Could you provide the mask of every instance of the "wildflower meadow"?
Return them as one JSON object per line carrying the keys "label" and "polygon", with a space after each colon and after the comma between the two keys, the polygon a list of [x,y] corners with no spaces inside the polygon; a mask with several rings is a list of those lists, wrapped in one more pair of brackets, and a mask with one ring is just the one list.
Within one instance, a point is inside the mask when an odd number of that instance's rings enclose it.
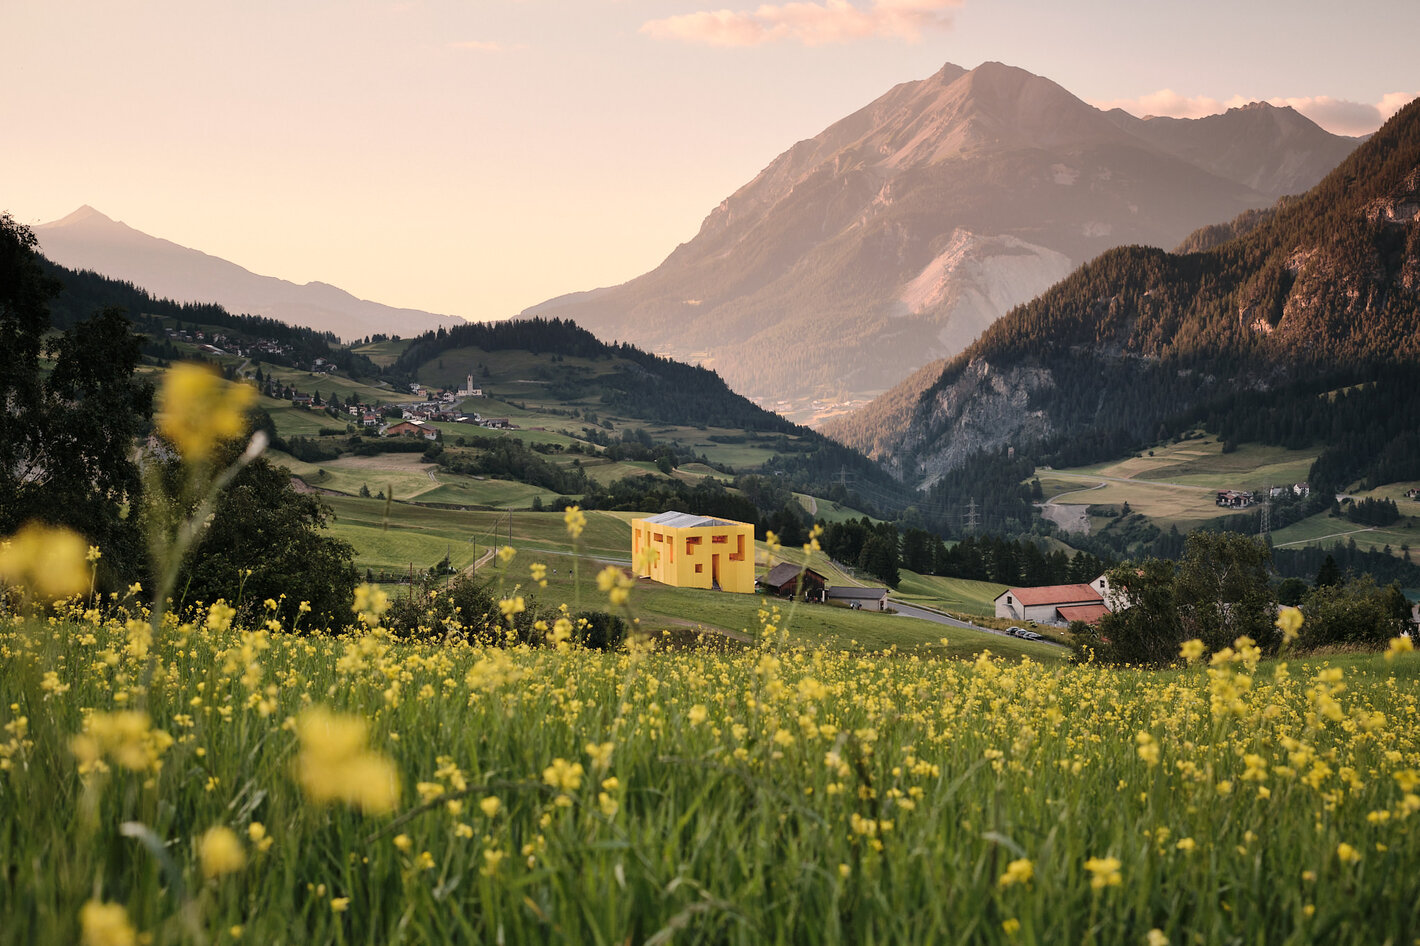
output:
{"label": "wildflower meadow", "polygon": [[[98,551],[39,534],[16,537],[0,556],[0,574],[24,590],[0,631],[0,944],[18,943],[1094,943],[1413,943],[1420,934],[1420,738],[1415,730],[1420,662],[1399,643],[1385,656],[1266,662],[1246,638],[1214,655],[1187,644],[1173,670],[1152,671],[1000,660],[984,652],[974,661],[799,647],[794,623],[812,618],[765,603],[755,641],[734,648],[667,647],[636,633],[616,651],[586,649],[569,616],[538,627],[546,639],[529,644],[493,626],[447,626],[432,639],[406,640],[384,628],[385,591],[361,585],[348,628],[284,627],[275,613],[239,621],[225,601],[190,610],[159,608],[138,588],[97,601],[87,586]],[[500,559],[508,627],[521,605],[513,575],[538,577],[538,564],[509,549]],[[613,569],[597,577],[608,608],[634,616],[635,590]],[[174,520],[154,573],[195,529]],[[193,497],[220,486],[220,475],[195,466]],[[192,456],[208,457],[211,444],[196,436]]]}

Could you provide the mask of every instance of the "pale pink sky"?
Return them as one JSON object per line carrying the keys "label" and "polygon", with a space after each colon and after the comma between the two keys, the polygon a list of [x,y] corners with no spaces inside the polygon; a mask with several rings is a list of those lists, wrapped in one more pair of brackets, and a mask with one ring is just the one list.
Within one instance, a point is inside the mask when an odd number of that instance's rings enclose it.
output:
{"label": "pale pink sky", "polygon": [[1420,90],[1412,42],[1420,32],[1420,4],[1379,0],[1336,3],[1212,0],[1175,4],[1034,0],[787,0],[769,3],[681,0],[48,0],[1,4],[0,207],[28,224],[56,219],[86,203],[145,232],[213,253],[270,276],[334,283],[365,298],[481,319],[502,318],[559,293],[617,283],[652,268],[696,231],[705,214],[784,150],[902,82],[926,77],[949,61],[969,68],[994,59],[1049,77],[1091,103],[1145,113],[1197,116],[1258,98],[1292,105],[1338,133],[1366,133]]}

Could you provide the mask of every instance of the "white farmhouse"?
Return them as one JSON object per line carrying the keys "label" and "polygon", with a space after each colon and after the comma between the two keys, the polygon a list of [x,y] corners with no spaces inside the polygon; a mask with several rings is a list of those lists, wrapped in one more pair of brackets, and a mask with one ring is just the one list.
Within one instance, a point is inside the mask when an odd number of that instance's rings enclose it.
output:
{"label": "white farmhouse", "polygon": [[1024,588],[1010,588],[994,600],[996,617],[1010,620],[1027,621],[1055,625],[1064,625],[1078,619],[1092,624],[1111,611],[1106,605],[1104,593],[1092,583]]}

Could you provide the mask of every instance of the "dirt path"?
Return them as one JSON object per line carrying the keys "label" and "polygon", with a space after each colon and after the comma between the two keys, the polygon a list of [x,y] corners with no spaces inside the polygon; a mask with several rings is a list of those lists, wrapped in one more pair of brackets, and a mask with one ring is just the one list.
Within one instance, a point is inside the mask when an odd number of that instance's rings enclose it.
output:
{"label": "dirt path", "polygon": [[1104,488],[1108,483],[1100,482],[1093,486],[1069,491],[1059,494],[1048,501],[1037,505],[1043,517],[1057,525],[1062,532],[1088,535],[1090,530],[1088,514],[1088,504],[1059,503],[1060,498],[1074,493],[1087,492]]}
{"label": "dirt path", "polygon": [[495,550],[490,548],[470,565],[463,570],[464,574],[472,575],[476,573],[476,570],[487,565],[492,560],[496,553]]}

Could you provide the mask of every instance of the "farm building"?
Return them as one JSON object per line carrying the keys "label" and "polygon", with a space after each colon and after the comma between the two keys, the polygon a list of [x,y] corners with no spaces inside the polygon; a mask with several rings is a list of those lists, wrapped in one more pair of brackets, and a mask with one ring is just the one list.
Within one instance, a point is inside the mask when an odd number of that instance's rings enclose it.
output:
{"label": "farm building", "polygon": [[823,602],[827,580],[825,576],[811,569],[786,562],[778,564],[757,580],[757,584],[762,591],[784,597],[792,597],[798,591],[806,600]]}
{"label": "farm building", "polygon": [[1108,590],[1107,585],[1101,588],[1092,583],[1024,588],[1010,588],[995,599],[995,617],[1011,620],[1027,620],[1048,624],[1063,625],[1075,620],[1093,623],[1110,611],[1104,602]]}
{"label": "farm building", "polygon": [[713,589],[741,593],[753,593],[755,587],[753,526],[747,523],[677,512],[668,512],[632,522],[632,560],[638,575],[678,587]]}
{"label": "farm building", "polygon": [[416,419],[401,421],[387,426],[381,433],[386,436],[407,435],[423,436],[427,440],[437,440],[439,433],[438,429],[431,426],[421,420]]}
{"label": "farm building", "polygon": [[825,600],[829,602],[841,602],[852,609],[884,611],[887,609],[887,589],[850,586],[837,586],[826,589]]}

